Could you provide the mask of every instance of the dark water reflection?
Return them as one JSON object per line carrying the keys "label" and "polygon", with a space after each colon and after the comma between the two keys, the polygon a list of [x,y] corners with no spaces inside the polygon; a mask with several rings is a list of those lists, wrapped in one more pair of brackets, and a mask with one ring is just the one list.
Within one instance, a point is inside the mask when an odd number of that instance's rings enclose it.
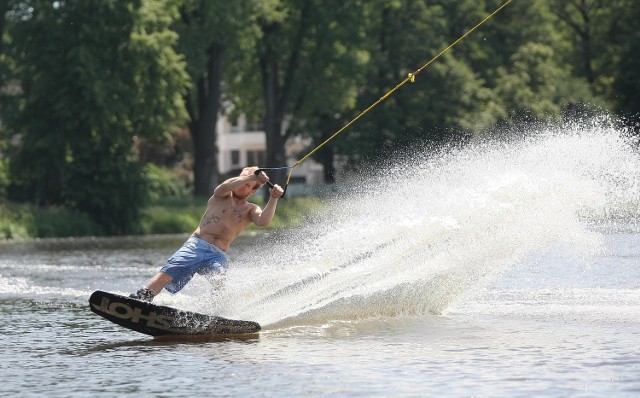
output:
{"label": "dark water reflection", "polygon": [[0,242],[0,252],[4,255],[31,254],[35,252],[43,252],[52,253],[70,251],[101,250],[114,250],[149,249],[161,249],[173,245],[179,244],[187,238],[188,234],[179,234],[177,235],[161,235],[139,236],[109,237],[56,238],[46,239],[40,239],[25,241],[10,241]]}

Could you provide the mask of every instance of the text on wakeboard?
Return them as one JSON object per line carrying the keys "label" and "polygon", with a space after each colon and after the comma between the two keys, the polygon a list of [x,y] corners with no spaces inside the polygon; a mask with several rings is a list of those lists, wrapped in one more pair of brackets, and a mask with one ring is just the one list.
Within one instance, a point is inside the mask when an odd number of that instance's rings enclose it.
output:
{"label": "text on wakeboard", "polygon": [[141,320],[146,321],[148,327],[169,331],[174,329],[171,326],[171,318],[155,312],[151,310],[148,314],[144,314],[142,308],[133,307],[123,302],[110,302],[108,298],[103,297],[99,306],[92,303],[92,306],[98,311],[124,320],[129,319],[134,323],[139,323]]}

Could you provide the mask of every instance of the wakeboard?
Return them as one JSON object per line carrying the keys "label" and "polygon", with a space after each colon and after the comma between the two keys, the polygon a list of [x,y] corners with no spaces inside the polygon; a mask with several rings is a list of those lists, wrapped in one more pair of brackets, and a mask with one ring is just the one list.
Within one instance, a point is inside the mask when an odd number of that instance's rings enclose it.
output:
{"label": "wakeboard", "polygon": [[91,294],[89,301],[91,311],[112,322],[131,330],[155,337],[180,336],[226,336],[256,334],[261,328],[259,324],[251,321],[233,320],[216,316],[211,316],[154,304],[128,297],[98,290]]}

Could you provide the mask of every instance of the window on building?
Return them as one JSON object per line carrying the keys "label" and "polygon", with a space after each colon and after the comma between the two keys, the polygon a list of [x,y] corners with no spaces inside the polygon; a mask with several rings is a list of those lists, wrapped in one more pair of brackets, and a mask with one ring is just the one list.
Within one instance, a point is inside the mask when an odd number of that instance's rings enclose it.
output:
{"label": "window on building", "polygon": [[255,115],[248,115],[247,117],[247,121],[245,130],[248,132],[253,132],[264,131],[264,123],[263,125],[262,117]]}
{"label": "window on building", "polygon": [[262,122],[249,122],[246,127],[246,131],[251,132],[265,131],[264,130],[264,126]]}
{"label": "window on building", "polygon": [[238,150],[231,150],[231,162],[232,166],[239,166],[240,162],[240,151]]}
{"label": "window on building", "polygon": [[231,125],[231,133],[237,133],[241,131],[241,128],[239,123],[240,121],[238,116],[236,115],[232,115],[228,116],[228,121]]}
{"label": "window on building", "polygon": [[253,166],[258,165],[258,166],[266,164],[265,163],[266,155],[265,151],[257,150],[253,150],[255,151],[247,151],[247,164]]}

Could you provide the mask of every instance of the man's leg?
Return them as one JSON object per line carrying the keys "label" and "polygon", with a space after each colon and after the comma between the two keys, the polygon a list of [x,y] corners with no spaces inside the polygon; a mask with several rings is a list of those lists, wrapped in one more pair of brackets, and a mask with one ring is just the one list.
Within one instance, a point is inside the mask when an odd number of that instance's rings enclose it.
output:
{"label": "man's leg", "polygon": [[151,302],[155,296],[161,292],[165,285],[172,281],[173,278],[169,275],[163,272],[158,272],[155,276],[151,278],[144,288],[139,289],[136,293],[130,295],[130,297],[145,301]]}
{"label": "man's leg", "polygon": [[167,284],[173,280],[173,277],[172,277],[166,273],[162,272],[158,272],[155,276],[151,278],[145,287],[153,292],[154,296],[160,293],[165,286]]}

